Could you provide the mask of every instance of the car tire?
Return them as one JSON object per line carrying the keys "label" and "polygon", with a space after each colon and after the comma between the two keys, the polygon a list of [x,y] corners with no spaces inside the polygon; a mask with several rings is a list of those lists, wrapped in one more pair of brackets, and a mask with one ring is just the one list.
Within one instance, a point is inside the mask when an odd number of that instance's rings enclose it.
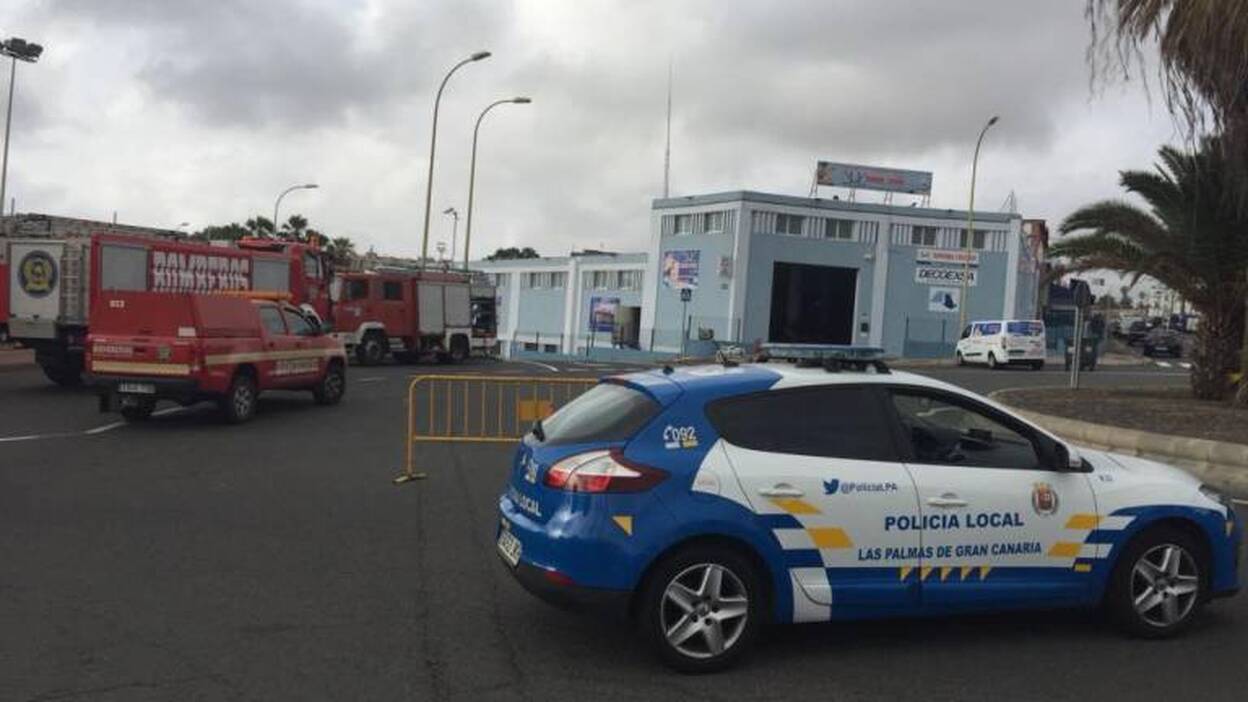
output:
{"label": "car tire", "polygon": [[120,408],[120,413],[124,420],[128,422],[139,422],[147,420],[152,414],[156,406],[156,399],[138,397],[130,399],[128,404],[123,404]]}
{"label": "car tire", "polygon": [[328,406],[338,404],[344,395],[346,388],[346,379],[342,364],[336,362],[329,365],[325,373],[313,390],[314,401],[318,404]]}
{"label": "car tire", "polygon": [[1159,526],[1142,533],[1131,541],[1118,559],[1108,585],[1105,604],[1109,612],[1124,631],[1133,636],[1144,638],[1165,638],[1177,635],[1189,626],[1207,599],[1208,583],[1208,555],[1203,544],[1186,531],[1166,526]]}
{"label": "car tire", "polygon": [[448,355],[449,363],[456,365],[464,362],[469,357],[469,344],[467,338],[461,335],[457,335],[451,339],[450,348]]}
{"label": "car tire", "polygon": [[964,358],[962,353],[960,351],[955,354],[956,361],[956,365],[961,367],[966,365],[966,362]]}
{"label": "car tire", "polygon": [[762,578],[749,558],[732,548],[707,544],[684,548],[666,557],[653,568],[643,585],[638,611],[640,630],[659,658],[668,666],[683,673],[706,673],[725,669],[738,663],[751,647],[765,624],[768,610]]}
{"label": "car tire", "polygon": [[357,345],[356,350],[357,361],[363,366],[372,366],[380,364],[384,358],[386,350],[380,335],[374,333],[370,333]]}
{"label": "car tire", "polygon": [[1045,365],[1045,361],[1041,360],[1042,361],[1036,361],[1032,363],[1032,369],[1038,371],[1043,370]]}
{"label": "car tire", "polygon": [[82,365],[69,361],[63,362],[51,362],[39,364],[42,371],[49,380],[62,387],[76,387],[82,384]]}
{"label": "car tire", "polygon": [[248,373],[237,373],[234,378],[226,395],[220,402],[220,407],[226,421],[232,424],[240,424],[248,421],[254,417],[257,407],[258,394],[255,380]]}
{"label": "car tire", "polygon": [[996,370],[1000,368],[1000,365],[996,358],[995,354],[990,351],[987,355],[987,365],[990,370]]}

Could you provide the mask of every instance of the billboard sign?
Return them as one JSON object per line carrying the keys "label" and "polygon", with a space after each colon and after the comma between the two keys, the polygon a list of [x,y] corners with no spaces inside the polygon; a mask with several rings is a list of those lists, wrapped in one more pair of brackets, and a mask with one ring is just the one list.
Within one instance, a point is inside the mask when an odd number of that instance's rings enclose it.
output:
{"label": "billboard sign", "polygon": [[949,263],[964,264],[969,260],[969,265],[979,265],[979,253],[975,251],[968,251],[957,249],[943,249],[921,248],[916,250],[916,261],[920,263]]}
{"label": "billboard sign", "polygon": [[965,273],[968,287],[974,287],[977,282],[976,270],[938,266],[917,266],[915,272],[915,282],[920,284],[935,285],[961,285]]}
{"label": "billboard sign", "polygon": [[614,331],[620,302],[619,297],[603,297],[593,296],[590,301],[589,331],[610,333]]}
{"label": "billboard sign", "polygon": [[957,288],[934,287],[928,292],[929,311],[945,313],[955,313],[959,311],[961,290]]}
{"label": "billboard sign", "polygon": [[933,174],[929,172],[876,167],[820,161],[817,166],[816,180],[818,185],[905,193],[930,196]]}
{"label": "billboard sign", "polygon": [[700,250],[675,250],[665,252],[663,257],[661,275],[664,285],[669,288],[678,290],[687,289],[694,289],[698,288],[700,254]]}

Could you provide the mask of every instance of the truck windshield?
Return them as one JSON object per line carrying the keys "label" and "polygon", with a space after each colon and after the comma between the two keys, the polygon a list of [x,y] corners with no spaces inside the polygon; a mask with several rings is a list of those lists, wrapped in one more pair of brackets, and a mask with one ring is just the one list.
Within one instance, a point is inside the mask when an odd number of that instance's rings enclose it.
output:
{"label": "truck windshield", "polygon": [[1045,333],[1043,323],[1036,321],[1012,321],[1007,323],[1007,334],[1014,336],[1041,336]]}
{"label": "truck windshield", "polygon": [[553,445],[577,443],[622,441],[631,437],[659,411],[659,405],[646,394],[624,386],[610,383],[601,383],[565,405],[541,423],[544,437],[538,436],[547,445]]}

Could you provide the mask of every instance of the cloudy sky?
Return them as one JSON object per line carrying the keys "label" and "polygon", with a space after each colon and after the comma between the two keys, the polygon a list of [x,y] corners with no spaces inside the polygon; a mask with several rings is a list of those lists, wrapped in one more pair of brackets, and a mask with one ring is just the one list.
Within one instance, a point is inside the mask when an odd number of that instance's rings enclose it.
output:
{"label": "cloudy sky", "polygon": [[496,108],[481,127],[473,256],[507,245],[531,245],[550,256],[575,248],[641,249],[648,237],[648,203],[661,192],[667,69],[674,64],[672,191],[675,196],[741,188],[805,195],[816,159],[934,170],[934,205],[964,208],[975,136],[988,115],[1000,114],[981,157],[977,203],[994,211],[1015,191],[1022,215],[1058,221],[1083,202],[1117,194],[1117,169],[1151,166],[1157,145],[1180,138],[1158,101],[1135,84],[1092,91],[1084,57],[1088,39],[1083,0],[970,0],[950,2],[875,0],[515,0],[7,0],[0,35],[22,37],[47,47],[38,65],[19,64],[8,187],[20,211],[44,212],[169,227],[189,220],[193,229],[271,212],[275,195],[290,183],[317,182],[320,190],[294,193],[283,202],[283,213],[303,212],[319,229],[395,255],[419,252],[433,94],[446,69],[475,50],[491,50],[494,57],[465,67],[452,78],[443,100],[434,186],[431,242],[450,239],[450,220],[441,210],[465,206],[472,125],[480,109],[494,99],[527,94],[534,104]]}

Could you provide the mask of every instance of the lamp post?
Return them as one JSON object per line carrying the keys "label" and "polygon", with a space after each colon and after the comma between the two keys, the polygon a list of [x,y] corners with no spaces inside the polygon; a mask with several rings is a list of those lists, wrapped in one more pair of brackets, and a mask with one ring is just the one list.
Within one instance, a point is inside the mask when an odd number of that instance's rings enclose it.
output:
{"label": "lamp post", "polygon": [[431,134],[431,140],[428,169],[426,197],[421,252],[421,266],[424,267],[427,256],[434,163],[436,146],[438,115],[441,96],[446,85],[451,76],[461,67],[469,63],[479,61],[491,56],[491,52],[485,51],[479,51],[460,61],[451,68],[442,80],[435,97]]}
{"label": "lamp post", "polygon": [[467,270],[469,266],[469,258],[475,185],[475,169],[479,130],[482,120],[495,107],[505,104],[528,104],[532,102],[531,98],[520,96],[496,101],[488,105],[480,114],[474,127],[471,159],[470,166],[470,178],[466,222],[466,229],[464,259],[464,269]]}
{"label": "lamp post", "polygon": [[443,212],[444,215],[450,215],[453,219],[453,231],[450,252],[450,260],[453,264],[455,256],[455,252],[457,245],[457,232],[459,217],[458,211],[452,206],[447,208]]}
{"label": "lamp post", "polygon": [[30,43],[22,38],[13,37],[0,42],[0,55],[11,57],[11,67],[6,115],[4,143],[2,164],[0,164],[0,214],[3,214],[7,182],[7,168],[16,71],[16,64],[18,60],[30,63],[36,63],[43,51],[43,47],[38,44]]}
{"label": "lamp post", "polygon": [[278,231],[278,216],[280,204],[283,198],[288,194],[296,190],[307,189],[316,189],[320,186],[314,183],[295,185],[291,186],[281,192],[276,198],[273,213],[273,234],[276,239]]}
{"label": "lamp post", "polygon": [[978,157],[985,134],[1000,118],[994,114],[985,124],[978,137],[974,153],[968,210],[968,224],[964,248],[964,261],[961,285],[961,299],[959,303],[960,319],[957,333],[959,334],[966,328],[967,319],[968,288],[974,231],[974,199]]}

